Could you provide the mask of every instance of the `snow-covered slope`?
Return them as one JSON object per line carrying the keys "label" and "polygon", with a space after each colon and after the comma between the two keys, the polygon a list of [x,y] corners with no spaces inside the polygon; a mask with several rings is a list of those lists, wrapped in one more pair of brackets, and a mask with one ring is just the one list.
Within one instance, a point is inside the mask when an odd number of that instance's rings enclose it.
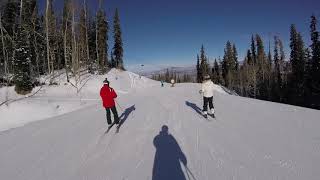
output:
{"label": "snow-covered slope", "polygon": [[[112,69],[108,74],[103,76],[95,75],[87,75],[83,77],[81,83],[78,87],[82,87],[80,93],[77,93],[76,88],[69,84],[64,73],[57,77],[55,80],[59,85],[53,86],[45,86],[34,96],[23,100],[11,103],[7,107],[6,105],[0,106],[0,112],[1,116],[0,125],[0,131],[21,126],[27,123],[60,115],[67,113],[96,104],[100,101],[99,92],[105,78],[107,78],[111,81],[112,85],[117,91],[120,94],[126,94],[140,89],[154,86],[159,84],[158,82],[145,78],[130,72],[125,72],[114,69]],[[8,88],[0,88],[0,102],[5,101],[6,96],[10,99],[17,99],[23,97],[15,93],[13,86]],[[36,91],[40,88],[36,88],[32,91]]]}
{"label": "snow-covered slope", "polygon": [[[196,84],[178,84],[173,88],[168,86],[160,88],[160,83],[142,78],[132,73],[111,71],[108,76],[112,84],[119,93],[118,101],[118,110],[123,122],[118,135],[113,128],[109,133],[105,134],[107,127],[104,110],[99,101],[94,102],[84,108],[65,114],[41,121],[34,122],[16,129],[0,132],[0,179],[31,180],[56,179],[63,180],[77,180],[81,179],[100,180],[159,180],[161,176],[167,180],[186,180],[193,179],[202,180],[225,179],[279,179],[298,180],[303,179],[314,180],[319,179],[320,173],[318,169],[320,165],[320,111],[228,95],[217,86],[214,101],[217,119],[204,119],[199,113],[201,108],[202,100],[198,92],[200,85]],[[90,80],[84,92],[88,92],[91,88],[93,94],[101,85],[101,79]],[[164,125],[168,127],[168,134],[163,131],[159,133]]]}

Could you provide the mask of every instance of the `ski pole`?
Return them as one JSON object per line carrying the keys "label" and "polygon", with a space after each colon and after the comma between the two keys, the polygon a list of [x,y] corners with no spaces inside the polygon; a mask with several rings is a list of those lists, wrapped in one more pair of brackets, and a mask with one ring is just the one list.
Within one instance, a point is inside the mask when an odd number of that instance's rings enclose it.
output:
{"label": "ski pole", "polygon": [[121,111],[123,111],[123,110],[120,105],[119,105],[117,101],[115,101]]}
{"label": "ski pole", "polygon": [[191,180],[189,174],[188,170],[187,170],[186,166],[184,166],[185,168],[188,179],[189,180]]}
{"label": "ski pole", "polygon": [[[190,174],[194,180],[196,180],[196,179],[193,174],[187,166],[185,164],[185,167],[188,173],[190,173]],[[189,175],[187,176],[189,177]],[[189,179],[190,179],[191,178],[189,178]]]}

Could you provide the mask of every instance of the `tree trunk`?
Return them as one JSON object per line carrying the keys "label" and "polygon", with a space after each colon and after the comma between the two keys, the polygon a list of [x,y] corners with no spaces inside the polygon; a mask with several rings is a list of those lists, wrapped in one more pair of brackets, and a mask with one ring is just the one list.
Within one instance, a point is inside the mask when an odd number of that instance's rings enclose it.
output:
{"label": "tree trunk", "polygon": [[68,65],[69,61],[68,63],[67,46],[67,31],[68,27],[66,22],[65,25],[65,29],[63,37],[64,35],[64,51],[65,65],[65,69],[67,80],[67,82],[69,82],[68,69]]}
{"label": "tree trunk", "polygon": [[8,60],[6,54],[5,48],[4,37],[3,31],[2,20],[2,16],[0,11],[0,27],[1,35],[2,47],[4,62],[4,70],[6,78],[6,82],[8,86],[8,74],[7,69],[8,71],[7,67],[8,69],[7,65],[8,67]]}
{"label": "tree trunk", "polygon": [[[97,62],[95,63],[99,63],[99,53],[98,48],[99,50],[98,43],[98,34],[99,36],[98,29],[98,20],[97,18],[96,27],[96,48],[97,58]],[[98,11],[97,14],[98,16]],[[98,17],[97,15],[96,17]]]}
{"label": "tree trunk", "polygon": [[89,67],[88,63],[90,58],[89,53],[89,44],[88,35],[87,20],[87,11],[86,4],[86,0],[84,0],[84,4],[85,16],[85,22],[86,22],[85,26],[86,40],[86,46],[87,56],[87,60],[86,65],[87,63],[87,68]]}
{"label": "tree trunk", "polygon": [[23,0],[20,0],[20,19],[19,17],[20,26],[22,23],[22,16],[23,4]]}
{"label": "tree trunk", "polygon": [[46,6],[46,38],[47,44],[46,42],[47,52],[47,59],[48,67],[48,71],[49,75],[51,73],[50,64],[50,51],[49,36],[49,17],[48,19],[49,13],[49,0],[47,0],[46,3],[47,3]]}

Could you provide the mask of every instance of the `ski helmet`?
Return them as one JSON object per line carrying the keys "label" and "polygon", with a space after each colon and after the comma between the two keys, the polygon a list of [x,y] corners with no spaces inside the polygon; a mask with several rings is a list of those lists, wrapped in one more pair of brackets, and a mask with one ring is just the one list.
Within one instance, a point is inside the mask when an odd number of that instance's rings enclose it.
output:
{"label": "ski helmet", "polygon": [[108,86],[110,82],[109,82],[107,78],[104,78],[106,79],[102,82],[105,84],[108,84]]}
{"label": "ski helmet", "polygon": [[205,75],[204,78],[204,80],[210,80],[211,79],[209,75]]}

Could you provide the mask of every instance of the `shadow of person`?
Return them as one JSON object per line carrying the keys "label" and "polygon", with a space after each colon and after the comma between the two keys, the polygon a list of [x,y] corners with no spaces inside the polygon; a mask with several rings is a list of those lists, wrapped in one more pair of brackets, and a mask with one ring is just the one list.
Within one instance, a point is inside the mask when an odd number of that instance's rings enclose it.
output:
{"label": "shadow of person", "polygon": [[202,110],[195,104],[188,101],[186,101],[186,105],[190,107],[195,110],[198,114],[202,116],[203,114],[202,115]]}
{"label": "shadow of person", "polygon": [[135,109],[135,105],[132,105],[132,106],[126,109],[125,110],[121,115],[119,118],[120,120],[118,127],[120,128],[122,126],[129,116]]}
{"label": "shadow of person", "polygon": [[152,176],[152,180],[186,180],[186,178],[181,167],[180,162],[180,161],[185,165],[183,166],[187,167],[187,159],[183,152],[182,151],[176,140],[172,135],[168,133],[168,126],[164,125],[161,130],[159,134],[154,138],[153,143],[156,149],[156,153],[155,153],[153,169]]}

